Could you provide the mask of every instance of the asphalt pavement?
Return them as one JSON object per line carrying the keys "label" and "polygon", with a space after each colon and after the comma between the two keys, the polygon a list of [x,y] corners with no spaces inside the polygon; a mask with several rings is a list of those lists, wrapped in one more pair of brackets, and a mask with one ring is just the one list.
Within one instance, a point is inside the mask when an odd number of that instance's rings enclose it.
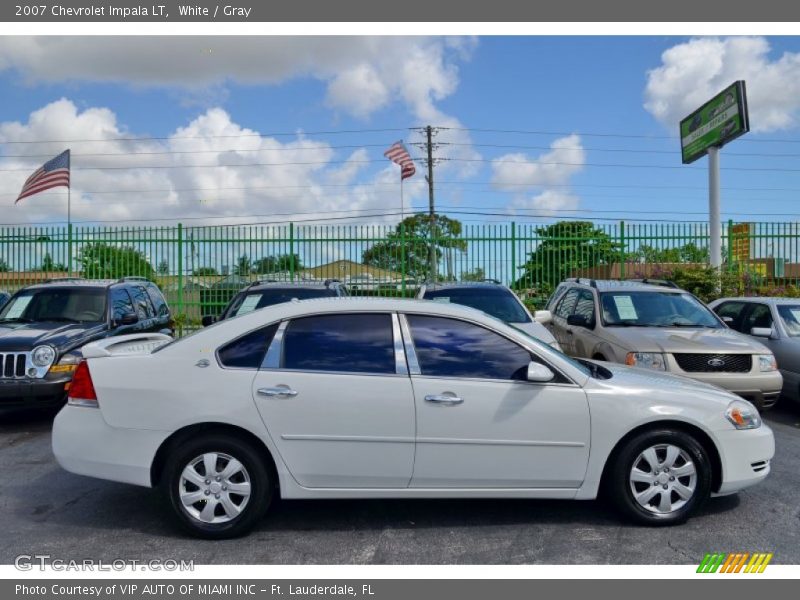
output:
{"label": "asphalt pavement", "polygon": [[0,415],[0,504],[4,542],[0,547],[0,564],[11,564],[19,554],[46,554],[60,560],[194,560],[196,564],[660,564],[698,564],[706,552],[774,552],[773,563],[800,565],[800,406],[779,406],[763,416],[775,432],[777,449],[770,476],[764,483],[734,496],[711,499],[702,512],[682,526],[663,528],[636,527],[620,521],[615,513],[600,502],[508,500],[402,500],[278,501],[254,533],[245,538],[215,542],[187,538],[176,529],[156,491],[67,474],[55,463],[50,446],[51,413]]}

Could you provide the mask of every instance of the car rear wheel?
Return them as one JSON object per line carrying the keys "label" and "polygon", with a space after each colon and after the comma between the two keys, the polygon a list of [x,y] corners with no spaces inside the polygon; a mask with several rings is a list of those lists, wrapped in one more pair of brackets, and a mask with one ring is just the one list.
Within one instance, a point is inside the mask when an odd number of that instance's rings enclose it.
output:
{"label": "car rear wheel", "polygon": [[610,471],[609,491],[614,504],[626,517],[638,523],[650,525],[668,525],[682,523],[707,500],[710,493],[712,477],[711,465],[707,453],[700,443],[688,433],[677,430],[655,430],[642,433],[629,440],[618,452]]}
{"label": "car rear wheel", "polygon": [[263,515],[270,504],[273,488],[269,472],[258,451],[249,444],[228,436],[211,434],[180,445],[168,456],[161,485],[179,525],[188,532],[196,536],[211,539],[220,539],[234,537],[247,533]]}

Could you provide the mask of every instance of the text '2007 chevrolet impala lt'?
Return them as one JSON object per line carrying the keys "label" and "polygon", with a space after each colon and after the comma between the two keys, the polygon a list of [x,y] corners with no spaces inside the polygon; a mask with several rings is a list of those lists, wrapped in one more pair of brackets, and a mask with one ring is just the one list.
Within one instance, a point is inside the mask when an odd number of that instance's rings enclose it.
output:
{"label": "text '2007 chevrolet impala lt'", "polygon": [[347,298],[292,301],[229,319],[174,342],[158,334],[142,334],[96,342],[87,347],[70,389],[68,405],[56,416],[52,447],[61,466],[75,473],[161,489],[181,526],[193,534],[210,538],[232,537],[252,529],[274,498],[542,498],[592,499],[604,491],[626,518],[649,525],[684,522],[711,494],[731,494],[766,478],[774,452],[774,437],[752,404],[720,388],[678,376],[643,369],[570,358],[513,327],[479,311],[458,305],[404,300]]}

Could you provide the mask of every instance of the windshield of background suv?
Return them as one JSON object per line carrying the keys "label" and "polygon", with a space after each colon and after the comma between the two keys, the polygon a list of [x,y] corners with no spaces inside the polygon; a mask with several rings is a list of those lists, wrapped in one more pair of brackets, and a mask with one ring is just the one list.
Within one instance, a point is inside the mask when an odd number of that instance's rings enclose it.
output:
{"label": "windshield of background suv", "polygon": [[527,323],[532,320],[516,299],[511,291],[501,287],[477,287],[471,288],[453,288],[427,289],[424,294],[424,299],[457,304],[475,308],[484,312],[507,323]]}
{"label": "windshield of background suv", "polygon": [[295,298],[299,300],[324,297],[337,297],[336,291],[328,288],[297,288],[273,288],[249,292],[240,295],[234,302],[227,314],[226,318],[242,315],[265,307],[290,301]]}
{"label": "windshield of background suv", "polygon": [[600,299],[603,321],[608,326],[682,327],[696,327],[719,328],[723,327],[710,310],[689,293],[641,291],[618,291],[600,293]]}
{"label": "windshield of background suv", "polygon": [[20,292],[0,310],[0,321],[16,321],[31,322],[54,321],[77,322],[100,322],[105,320],[106,310],[106,290],[102,288],[62,288],[35,289]]}
{"label": "windshield of background suv", "polygon": [[786,328],[788,335],[792,337],[800,337],[800,304],[796,305],[778,305],[778,312]]}

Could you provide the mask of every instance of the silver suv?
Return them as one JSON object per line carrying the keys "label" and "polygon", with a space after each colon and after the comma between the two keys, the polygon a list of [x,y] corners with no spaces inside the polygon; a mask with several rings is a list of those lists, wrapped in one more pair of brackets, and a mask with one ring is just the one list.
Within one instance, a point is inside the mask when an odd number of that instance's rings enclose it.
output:
{"label": "silver suv", "polygon": [[573,356],[615,362],[678,374],[721,387],[752,401],[760,408],[770,407],[777,401],[782,385],[782,379],[771,351],[762,343],[732,330],[695,296],[667,282],[650,280],[628,281],[605,281],[579,278],[568,280],[559,285],[546,307],[553,315],[549,327],[566,354]]}

